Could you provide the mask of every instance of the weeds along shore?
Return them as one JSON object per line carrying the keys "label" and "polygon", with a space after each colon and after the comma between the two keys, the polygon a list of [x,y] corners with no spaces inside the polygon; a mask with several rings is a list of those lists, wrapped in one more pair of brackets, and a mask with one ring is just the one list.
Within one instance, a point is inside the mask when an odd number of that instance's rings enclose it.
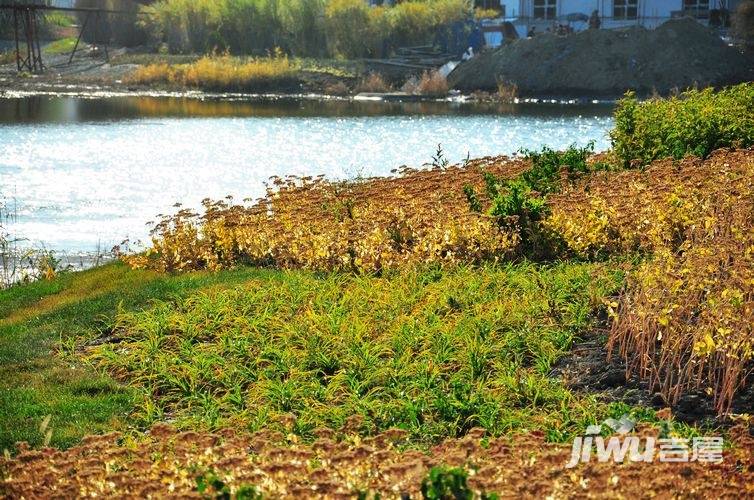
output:
{"label": "weeds along shore", "polygon": [[[124,85],[149,88],[160,87],[182,90],[193,89],[209,92],[269,93],[298,93],[303,88],[308,88],[324,95],[343,96],[365,93],[386,93],[398,91],[403,95],[427,98],[446,98],[450,91],[446,78],[437,71],[425,71],[417,78],[411,79],[398,88],[378,72],[366,72],[356,63],[351,64],[339,62],[322,63],[311,60],[290,58],[278,51],[267,57],[247,58],[232,56],[228,54],[205,56],[190,62],[173,64],[160,60],[140,66],[128,74],[123,81]],[[512,101],[517,95],[507,88],[497,95],[501,100]]]}

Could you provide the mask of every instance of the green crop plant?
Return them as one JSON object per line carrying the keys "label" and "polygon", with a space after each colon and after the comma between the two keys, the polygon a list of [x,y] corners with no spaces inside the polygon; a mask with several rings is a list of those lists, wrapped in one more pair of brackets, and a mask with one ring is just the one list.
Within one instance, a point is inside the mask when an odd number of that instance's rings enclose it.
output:
{"label": "green crop plant", "polygon": [[119,342],[94,348],[89,360],[139,390],[141,403],[134,417],[148,423],[170,413],[183,425],[213,428],[237,424],[251,429],[278,428],[285,415],[295,415],[293,432],[307,438],[318,427],[341,428],[354,414],[360,418],[359,433],[372,433],[399,426],[409,431],[413,443],[430,443],[446,437],[461,435],[474,426],[486,427],[495,435],[519,428],[562,429],[565,436],[602,409],[592,399],[574,395],[548,376],[551,366],[590,324],[596,298],[613,292],[622,276],[608,267],[584,264],[547,266],[522,264],[399,271],[381,276],[312,273],[300,271],[278,272],[226,290],[202,292],[178,301],[158,301],[148,311],[119,313],[112,329]]}

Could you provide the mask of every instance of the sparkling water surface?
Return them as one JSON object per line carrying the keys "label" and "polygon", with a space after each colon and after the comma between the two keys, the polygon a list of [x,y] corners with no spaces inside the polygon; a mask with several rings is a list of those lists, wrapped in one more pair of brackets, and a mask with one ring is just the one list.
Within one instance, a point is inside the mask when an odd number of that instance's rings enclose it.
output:
{"label": "sparkling water surface", "polygon": [[176,202],[196,208],[205,197],[256,198],[264,193],[266,180],[272,175],[325,175],[331,178],[383,175],[402,165],[418,167],[430,161],[439,143],[450,162],[488,155],[511,154],[522,148],[537,149],[544,145],[557,148],[594,141],[597,151],[609,147],[607,132],[612,125],[610,106],[548,105],[482,105],[451,103],[398,103],[278,99],[265,101],[132,97],[93,99],[66,97],[28,97],[16,99],[0,99],[0,199],[16,216],[9,229],[28,244],[61,251],[88,251],[110,247],[126,238],[145,239],[149,231],[145,224],[161,213],[169,213]]}

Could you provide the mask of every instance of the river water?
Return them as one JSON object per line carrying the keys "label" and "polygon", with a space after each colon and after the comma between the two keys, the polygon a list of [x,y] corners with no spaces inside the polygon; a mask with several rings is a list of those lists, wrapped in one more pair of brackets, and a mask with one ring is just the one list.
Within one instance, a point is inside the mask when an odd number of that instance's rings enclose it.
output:
{"label": "river water", "polygon": [[611,106],[546,104],[493,105],[439,102],[423,103],[398,103],[293,99],[236,100],[153,97],[128,97],[88,98],[35,96],[0,100],[0,200],[15,216],[6,229],[29,245],[70,252],[87,252],[109,247],[125,239],[144,239],[149,232],[145,224],[158,214],[170,212],[176,202],[196,207],[204,197],[256,198],[264,192],[266,180],[273,175],[326,175],[331,178],[383,175],[402,165],[418,167],[430,161],[440,143],[445,157],[454,163],[470,157],[513,153],[521,148],[560,147],[594,141],[598,151],[608,147],[607,131],[612,127]]}

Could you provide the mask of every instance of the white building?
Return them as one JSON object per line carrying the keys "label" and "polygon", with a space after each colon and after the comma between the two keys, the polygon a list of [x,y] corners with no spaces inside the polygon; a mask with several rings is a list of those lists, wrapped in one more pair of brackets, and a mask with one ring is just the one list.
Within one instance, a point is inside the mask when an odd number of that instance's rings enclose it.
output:
{"label": "white building", "polygon": [[[533,28],[535,33],[540,33],[554,29],[559,25],[567,26],[575,31],[580,31],[589,27],[589,19],[596,11],[602,29],[612,29],[638,25],[652,30],[672,18],[691,17],[706,25],[721,26],[743,0],[473,0],[473,4],[478,7],[500,10],[501,18],[483,21],[482,27],[487,45],[495,47],[501,44],[505,35],[503,23],[512,25],[519,37],[526,37]],[[394,0],[366,0],[372,5],[394,4]]]}
{"label": "white building", "polygon": [[586,19],[595,11],[599,14],[602,28],[612,28],[638,24],[649,28],[653,28],[674,17],[689,16],[696,18],[703,22],[713,22],[720,13],[734,10],[740,0],[498,0],[504,17],[509,20],[527,21],[533,26],[551,24],[558,22],[568,23],[576,30],[584,28],[588,25]]}

